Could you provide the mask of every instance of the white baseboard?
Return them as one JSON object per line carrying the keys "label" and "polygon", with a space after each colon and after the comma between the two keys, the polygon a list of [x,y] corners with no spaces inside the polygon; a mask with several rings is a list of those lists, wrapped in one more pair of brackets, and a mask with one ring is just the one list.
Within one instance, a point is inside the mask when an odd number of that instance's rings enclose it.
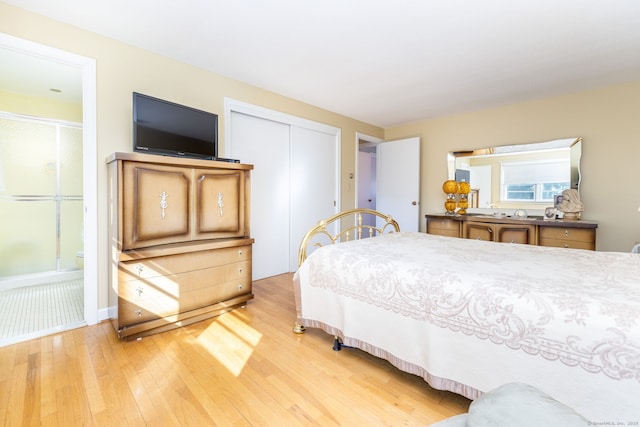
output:
{"label": "white baseboard", "polygon": [[116,316],[112,315],[115,314],[117,309],[115,306],[114,307],[110,307],[104,308],[98,310],[98,322],[101,322],[112,318]]}

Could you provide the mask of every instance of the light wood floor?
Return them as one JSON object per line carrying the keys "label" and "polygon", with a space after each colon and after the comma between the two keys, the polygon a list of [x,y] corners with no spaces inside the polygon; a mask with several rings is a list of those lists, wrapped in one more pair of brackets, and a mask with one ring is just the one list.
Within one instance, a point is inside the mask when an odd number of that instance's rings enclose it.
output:
{"label": "light wood floor", "polygon": [[43,425],[50,426],[161,426],[165,425],[196,426],[425,426],[450,416],[468,411],[469,400],[451,393],[432,390],[421,378],[401,372],[386,362],[355,349],[332,350],[332,337],[312,328],[303,335],[292,334],[291,328],[295,320],[295,309],[290,274],[254,282],[255,297],[246,307],[197,324],[130,342],[119,341],[110,323],[103,323],[0,348],[0,426]]}

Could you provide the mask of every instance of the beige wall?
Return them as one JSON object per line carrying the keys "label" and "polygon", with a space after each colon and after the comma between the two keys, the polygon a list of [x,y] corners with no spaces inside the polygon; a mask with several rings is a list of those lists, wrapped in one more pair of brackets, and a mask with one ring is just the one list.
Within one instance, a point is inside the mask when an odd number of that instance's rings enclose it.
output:
{"label": "beige wall", "polygon": [[443,212],[444,196],[441,189],[442,182],[447,178],[447,152],[452,151],[507,144],[547,141],[552,139],[583,136],[581,196],[585,206],[583,218],[600,222],[597,233],[597,249],[609,251],[629,251],[636,242],[640,242],[640,191],[639,182],[640,140],[640,82],[615,86],[527,102],[509,106],[425,121],[386,129],[384,139],[396,139],[411,136],[420,136],[422,142],[421,171],[421,214]]}
{"label": "beige wall", "polygon": [[106,166],[103,160],[111,153],[117,151],[131,152],[132,118],[132,92],[136,91],[219,114],[219,125],[220,149],[224,156],[224,98],[227,97],[341,128],[341,155],[342,163],[341,208],[354,207],[355,187],[346,177],[350,173],[354,173],[356,132],[382,138],[383,129],[367,124],[291,99],[164,57],[46,18],[0,2],[0,31],[21,38],[87,57],[96,59],[97,73],[97,140],[98,203],[99,251],[98,270],[99,308],[107,307],[107,231]]}

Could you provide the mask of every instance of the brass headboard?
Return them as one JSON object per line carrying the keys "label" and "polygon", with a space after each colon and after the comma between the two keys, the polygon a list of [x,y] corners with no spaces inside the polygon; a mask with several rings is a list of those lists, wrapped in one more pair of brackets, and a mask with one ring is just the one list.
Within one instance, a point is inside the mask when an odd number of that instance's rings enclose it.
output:
{"label": "brass headboard", "polygon": [[[321,235],[327,239],[329,243],[334,244],[334,243],[371,237],[386,233],[399,232],[400,230],[398,223],[390,216],[371,209],[359,208],[344,211],[318,222],[318,224],[308,231],[303,238],[299,249],[298,260],[298,265],[301,265],[307,257],[307,248],[315,237]],[[334,234],[326,228],[336,222],[338,222],[338,231]],[[343,224],[340,219],[352,217],[354,224]],[[368,217],[373,219],[373,225],[370,225],[362,220]],[[376,226],[378,217],[384,220],[384,225]],[[312,246],[321,247],[322,243],[316,242]]]}

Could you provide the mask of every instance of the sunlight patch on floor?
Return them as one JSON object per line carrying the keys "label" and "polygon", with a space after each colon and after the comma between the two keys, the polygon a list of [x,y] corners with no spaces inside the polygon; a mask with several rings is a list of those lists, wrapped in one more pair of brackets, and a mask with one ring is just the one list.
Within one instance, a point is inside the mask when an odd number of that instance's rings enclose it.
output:
{"label": "sunlight patch on floor", "polygon": [[227,368],[233,375],[238,376],[253,353],[254,349],[258,344],[262,338],[262,334],[246,323],[232,312],[216,317],[209,327],[198,336],[196,342],[209,352],[212,356]]}

